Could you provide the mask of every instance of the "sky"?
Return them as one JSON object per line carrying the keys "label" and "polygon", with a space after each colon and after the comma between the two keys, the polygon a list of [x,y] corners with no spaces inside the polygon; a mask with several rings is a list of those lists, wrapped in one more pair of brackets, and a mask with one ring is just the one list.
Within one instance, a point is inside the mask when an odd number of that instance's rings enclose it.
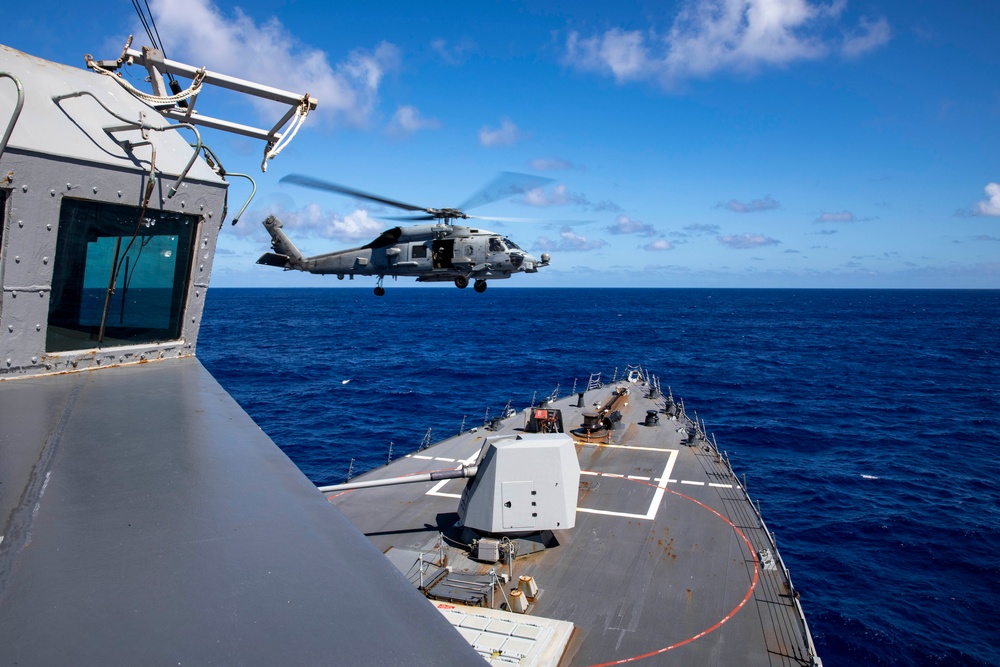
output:
{"label": "sky", "polygon": [[[510,237],[528,251],[551,254],[551,265],[532,275],[516,275],[504,286],[673,287],[1000,288],[1000,3],[830,0],[695,0],[610,3],[581,1],[384,2],[149,0],[166,57],[302,94],[308,92],[320,101],[289,145],[261,171],[264,146],[258,141],[205,129],[202,136],[230,172],[244,172],[255,179],[258,192],[237,225],[222,229],[211,286],[374,286],[374,278],[345,281],[254,264],[270,243],[260,222],[273,213],[307,256],[364,244],[395,223],[383,218],[401,211],[279,182],[285,174],[303,174],[423,207],[456,206],[504,171],[552,178],[548,185],[470,210],[473,214],[536,218],[535,223],[478,222]],[[131,4],[118,0],[95,11],[78,1],[24,4],[0,26],[0,42],[42,57],[82,67],[84,54],[116,59],[130,33],[138,47],[149,42]],[[196,101],[199,112],[270,129],[285,110],[208,89]],[[230,216],[251,193],[248,180],[232,178]],[[139,87],[145,72],[134,66],[127,75]]]}

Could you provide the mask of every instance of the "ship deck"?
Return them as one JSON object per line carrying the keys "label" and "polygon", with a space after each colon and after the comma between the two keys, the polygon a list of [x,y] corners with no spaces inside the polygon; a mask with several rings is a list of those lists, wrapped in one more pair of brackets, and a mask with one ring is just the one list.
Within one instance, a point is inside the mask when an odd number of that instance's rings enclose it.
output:
{"label": "ship deck", "polygon": [[[728,460],[678,406],[675,415],[667,414],[668,401],[642,381],[604,386],[546,405],[561,411],[565,431],[573,435],[581,469],[575,528],[553,532],[558,545],[514,559],[510,590],[522,575],[532,576],[540,589],[527,616],[571,622],[575,631],[560,664],[587,665],[633,662],[662,665],[816,665],[800,604],[763,521],[732,470]],[[508,571],[507,563],[483,563],[470,559],[459,543],[462,538],[456,511],[465,481],[460,479],[331,493],[330,500],[384,552],[425,554],[429,564],[445,549],[453,572],[475,575]],[[395,461],[356,479],[389,478],[474,464],[486,437],[523,432],[527,414],[518,413],[493,426],[466,432]],[[623,386],[629,394],[615,406],[622,416],[615,429],[588,433],[578,430],[586,413],[608,403]],[[480,648],[481,653],[496,664],[519,664],[499,651]],[[484,606],[503,607],[506,597],[500,592],[483,600]],[[658,424],[645,426],[648,411],[657,411]]]}

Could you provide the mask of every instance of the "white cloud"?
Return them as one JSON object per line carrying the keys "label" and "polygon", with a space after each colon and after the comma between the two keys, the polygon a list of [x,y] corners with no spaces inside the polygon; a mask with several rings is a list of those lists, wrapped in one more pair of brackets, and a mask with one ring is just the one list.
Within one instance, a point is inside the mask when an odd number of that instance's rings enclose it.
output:
{"label": "white cloud", "polygon": [[974,212],[978,215],[995,216],[1000,216],[1000,183],[990,182],[984,189],[988,199],[978,203]]}
{"label": "white cloud", "polygon": [[764,246],[781,244],[778,240],[759,234],[744,233],[740,235],[732,235],[718,236],[717,239],[721,244],[734,249],[750,249]]}
{"label": "white cloud", "polygon": [[436,129],[440,127],[440,122],[436,119],[422,117],[418,109],[410,105],[402,105],[396,111],[386,128],[387,133],[393,136],[404,136],[412,134],[420,130],[427,129]]}
{"label": "white cloud", "polygon": [[385,225],[371,217],[367,211],[358,209],[342,217],[324,210],[317,204],[310,204],[297,211],[287,211],[277,214],[290,236],[297,232],[304,237],[318,237],[328,239],[355,240],[369,240],[375,237],[385,229]]}
{"label": "white cloud", "polygon": [[775,209],[779,207],[780,203],[772,198],[769,194],[763,199],[755,199],[748,202],[741,202],[735,199],[723,204],[718,204],[717,207],[725,208],[731,211],[740,213],[753,212]]}
{"label": "white cloud", "polygon": [[454,66],[463,64],[467,58],[467,54],[474,48],[474,43],[468,39],[464,39],[456,44],[449,44],[449,42],[443,39],[436,39],[431,41],[431,47],[439,56],[444,63],[450,65]]}
{"label": "white cloud", "polygon": [[[379,85],[384,74],[399,64],[399,50],[391,44],[383,42],[370,51],[354,50],[340,63],[331,66],[326,52],[299,42],[275,17],[259,24],[237,7],[228,16],[209,0],[157,0],[152,8],[159,31],[170,48],[168,52],[171,58],[199,64],[210,63],[211,70],[303,94],[307,92],[320,102],[315,114],[331,118],[335,117],[354,125],[365,125],[376,103]],[[258,108],[274,109],[269,103],[258,104]]]}
{"label": "white cloud", "polygon": [[517,126],[508,118],[502,118],[500,127],[496,129],[491,128],[488,126],[483,126],[479,132],[480,143],[485,147],[502,146],[510,145],[521,139],[524,136]]}
{"label": "white cloud", "polygon": [[762,66],[780,66],[794,62],[821,58],[837,48],[846,57],[858,56],[886,43],[890,37],[889,23],[883,18],[875,20],[862,19],[857,28],[838,45],[839,39],[822,33],[839,19],[847,0],[835,0],[829,5],[815,4],[807,0],[690,0],[679,10],[668,33],[613,28],[599,35],[587,37],[571,31],[566,42],[565,63],[580,69],[609,74],[619,83],[638,80],[656,80],[667,86],[691,77],[705,77],[724,70],[751,72]]}
{"label": "white cloud", "polygon": [[602,240],[590,240],[585,235],[578,234],[565,226],[560,232],[559,238],[555,239],[550,239],[546,237],[539,237],[537,244],[538,249],[545,251],[567,252],[568,251],[589,251],[598,249],[608,245],[606,241]]}
{"label": "white cloud", "polygon": [[585,196],[569,192],[565,184],[559,184],[550,189],[548,192],[542,188],[533,188],[527,191],[521,200],[521,203],[531,206],[541,207],[558,206],[570,204],[579,205],[588,205],[589,203]]}
{"label": "white cloud", "polygon": [[555,170],[564,170],[571,169],[575,166],[568,161],[552,157],[554,158],[538,158],[530,161],[529,166],[534,169],[540,171]]}
{"label": "white cloud", "polygon": [[673,245],[670,241],[663,239],[657,239],[641,247],[648,251],[667,251],[673,249]]}
{"label": "white cloud", "polygon": [[823,212],[819,217],[815,219],[815,222],[820,223],[843,222],[854,222],[856,219],[853,213],[847,210],[840,212]]}
{"label": "white cloud", "polygon": [[638,220],[632,219],[624,215],[619,215],[616,219],[615,224],[607,228],[610,233],[617,234],[635,234],[645,236],[653,236],[656,232],[655,228],[651,225]]}
{"label": "white cloud", "polygon": [[892,34],[887,20],[884,17],[872,22],[865,18],[861,19],[858,31],[845,37],[841,52],[848,57],[857,57],[888,43]]}

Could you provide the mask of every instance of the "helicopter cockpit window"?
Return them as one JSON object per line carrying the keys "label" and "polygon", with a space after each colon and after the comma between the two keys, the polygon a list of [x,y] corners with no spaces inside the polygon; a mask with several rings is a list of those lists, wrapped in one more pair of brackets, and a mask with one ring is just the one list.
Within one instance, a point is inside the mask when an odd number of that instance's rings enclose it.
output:
{"label": "helicopter cockpit window", "polygon": [[490,239],[489,246],[490,252],[494,253],[499,252],[504,252],[505,248],[499,237],[491,237]]}
{"label": "helicopter cockpit window", "polygon": [[520,247],[510,239],[505,237],[504,242],[507,248],[511,250],[516,250],[514,249],[520,250]]}
{"label": "helicopter cockpit window", "polygon": [[46,343],[46,351],[61,351],[104,346],[154,342],[180,339],[184,301],[186,296],[199,218],[195,216],[91,201],[65,199],[61,207],[57,244],[54,261]]}

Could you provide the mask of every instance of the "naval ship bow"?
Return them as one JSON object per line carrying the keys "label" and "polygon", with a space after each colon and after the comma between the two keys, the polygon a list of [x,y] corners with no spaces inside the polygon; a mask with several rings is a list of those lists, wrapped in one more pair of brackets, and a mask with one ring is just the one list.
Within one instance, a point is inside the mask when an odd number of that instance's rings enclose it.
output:
{"label": "naval ship bow", "polygon": [[320,488],[333,502],[492,665],[698,665],[785,666],[820,665],[796,589],[759,511],[704,424],[642,367],[630,366],[605,383],[598,372],[561,400],[556,393],[520,412],[509,412],[342,484]]}

